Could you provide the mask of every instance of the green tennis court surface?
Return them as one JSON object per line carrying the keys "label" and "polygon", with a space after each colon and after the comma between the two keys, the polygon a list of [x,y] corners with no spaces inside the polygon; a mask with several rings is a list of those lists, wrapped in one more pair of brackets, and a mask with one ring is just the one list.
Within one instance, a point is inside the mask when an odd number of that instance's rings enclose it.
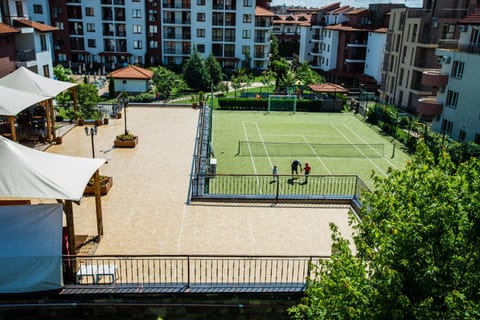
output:
{"label": "green tennis court surface", "polygon": [[290,163],[296,159],[301,160],[302,164],[309,163],[312,169],[311,174],[358,175],[371,188],[373,184],[371,177],[373,170],[378,175],[383,177],[388,174],[388,168],[400,169],[404,167],[409,158],[400,148],[396,148],[394,157],[392,159],[393,145],[390,138],[380,135],[366,124],[351,114],[272,112],[274,113],[235,111],[224,111],[214,110],[213,115],[212,143],[214,156],[217,160],[217,174],[271,174],[273,165],[277,165],[280,174],[290,174]]}

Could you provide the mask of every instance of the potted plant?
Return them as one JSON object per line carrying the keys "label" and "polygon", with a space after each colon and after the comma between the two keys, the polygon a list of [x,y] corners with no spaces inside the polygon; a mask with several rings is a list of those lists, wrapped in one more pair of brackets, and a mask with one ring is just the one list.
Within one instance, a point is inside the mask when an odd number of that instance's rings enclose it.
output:
{"label": "potted plant", "polygon": [[117,135],[115,140],[114,141],[114,145],[115,147],[124,148],[134,148],[138,143],[138,136],[137,136],[130,133],[125,134],[126,133],[118,135]]}
{"label": "potted plant", "polygon": [[[100,187],[100,191],[101,195],[106,195],[111,188],[113,184],[113,177],[102,175],[100,175],[99,178]],[[95,194],[94,176],[89,181],[85,189],[84,194]]]}

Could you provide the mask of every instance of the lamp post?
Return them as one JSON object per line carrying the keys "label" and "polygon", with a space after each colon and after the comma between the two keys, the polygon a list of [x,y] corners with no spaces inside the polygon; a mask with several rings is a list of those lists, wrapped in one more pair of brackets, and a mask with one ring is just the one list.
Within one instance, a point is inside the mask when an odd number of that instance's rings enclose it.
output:
{"label": "lamp post", "polygon": [[127,112],[128,102],[129,104],[128,98],[124,98],[124,121],[125,131],[125,135],[129,134],[128,133],[127,126]]}
{"label": "lamp post", "polygon": [[97,135],[97,126],[93,126],[95,127],[85,127],[85,131],[86,135],[91,137],[92,157],[95,158],[94,138],[95,135]]}

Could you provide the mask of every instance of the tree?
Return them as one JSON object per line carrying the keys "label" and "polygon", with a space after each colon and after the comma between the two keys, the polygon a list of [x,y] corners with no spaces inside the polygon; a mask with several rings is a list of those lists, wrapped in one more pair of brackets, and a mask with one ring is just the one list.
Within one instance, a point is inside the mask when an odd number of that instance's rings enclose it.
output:
{"label": "tree", "polygon": [[184,67],[183,72],[183,78],[190,88],[197,90],[200,90],[204,91],[209,90],[210,84],[210,78],[204,63],[200,57],[197,52],[194,52],[187,61]]}
{"label": "tree", "polygon": [[182,90],[185,86],[183,79],[172,71],[166,68],[161,66],[151,68],[154,73],[152,80],[154,86],[162,99],[168,99],[174,90]]}
{"label": "tree", "polygon": [[292,85],[294,81],[293,76],[290,72],[290,64],[285,58],[281,58],[272,62],[271,70],[274,75],[275,79],[275,91],[279,91],[286,88],[287,86]]}
{"label": "tree", "polygon": [[96,106],[100,99],[98,95],[98,88],[92,84],[80,84],[79,87],[78,101],[80,108],[81,116],[85,118],[91,118],[97,116],[96,111],[94,107]]}
{"label": "tree", "polygon": [[73,78],[71,77],[72,73],[71,69],[63,67],[64,66],[59,64],[53,68],[53,72],[56,79],[60,81],[73,82],[74,82]]}
{"label": "tree", "polygon": [[[480,174],[480,160],[473,159],[456,166],[444,150],[436,159],[422,142],[414,158],[403,170],[391,171],[387,179],[375,178],[375,191],[367,194],[363,200],[362,219],[355,227],[356,233],[354,240],[357,252],[354,268],[348,254],[332,251],[332,268],[327,270],[319,268],[318,277],[321,281],[307,289],[305,302],[289,310],[293,318],[306,320],[310,314],[322,315],[315,319],[356,319],[345,312],[362,308],[362,313],[356,311],[351,314],[361,314],[370,319],[478,319],[480,315],[480,298],[477,290],[480,279]],[[348,296],[341,294],[346,282],[353,292],[361,293],[363,304],[358,304]],[[335,282],[337,286],[319,286],[330,280]],[[358,272],[357,266],[362,266],[366,276]],[[338,294],[338,301],[330,301]],[[333,248],[338,245],[339,239]]]}
{"label": "tree", "polygon": [[324,82],[324,78],[311,68],[308,63],[305,63],[301,65],[301,66],[297,68],[296,73],[297,80],[301,81],[304,86],[317,83],[322,83]]}
{"label": "tree", "polygon": [[222,68],[220,64],[216,58],[211,54],[210,54],[206,60],[205,62],[205,66],[208,73],[210,77],[211,83],[215,86],[217,86],[223,79],[223,73]]}

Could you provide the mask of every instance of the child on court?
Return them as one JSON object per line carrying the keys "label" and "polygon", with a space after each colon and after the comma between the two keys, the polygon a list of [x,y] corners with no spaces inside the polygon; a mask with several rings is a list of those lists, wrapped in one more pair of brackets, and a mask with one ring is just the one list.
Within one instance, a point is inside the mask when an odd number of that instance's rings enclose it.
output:
{"label": "child on court", "polygon": [[305,180],[303,184],[307,184],[308,180],[308,177],[310,173],[311,169],[311,168],[308,163],[307,164],[306,162],[303,170],[305,174]]}

